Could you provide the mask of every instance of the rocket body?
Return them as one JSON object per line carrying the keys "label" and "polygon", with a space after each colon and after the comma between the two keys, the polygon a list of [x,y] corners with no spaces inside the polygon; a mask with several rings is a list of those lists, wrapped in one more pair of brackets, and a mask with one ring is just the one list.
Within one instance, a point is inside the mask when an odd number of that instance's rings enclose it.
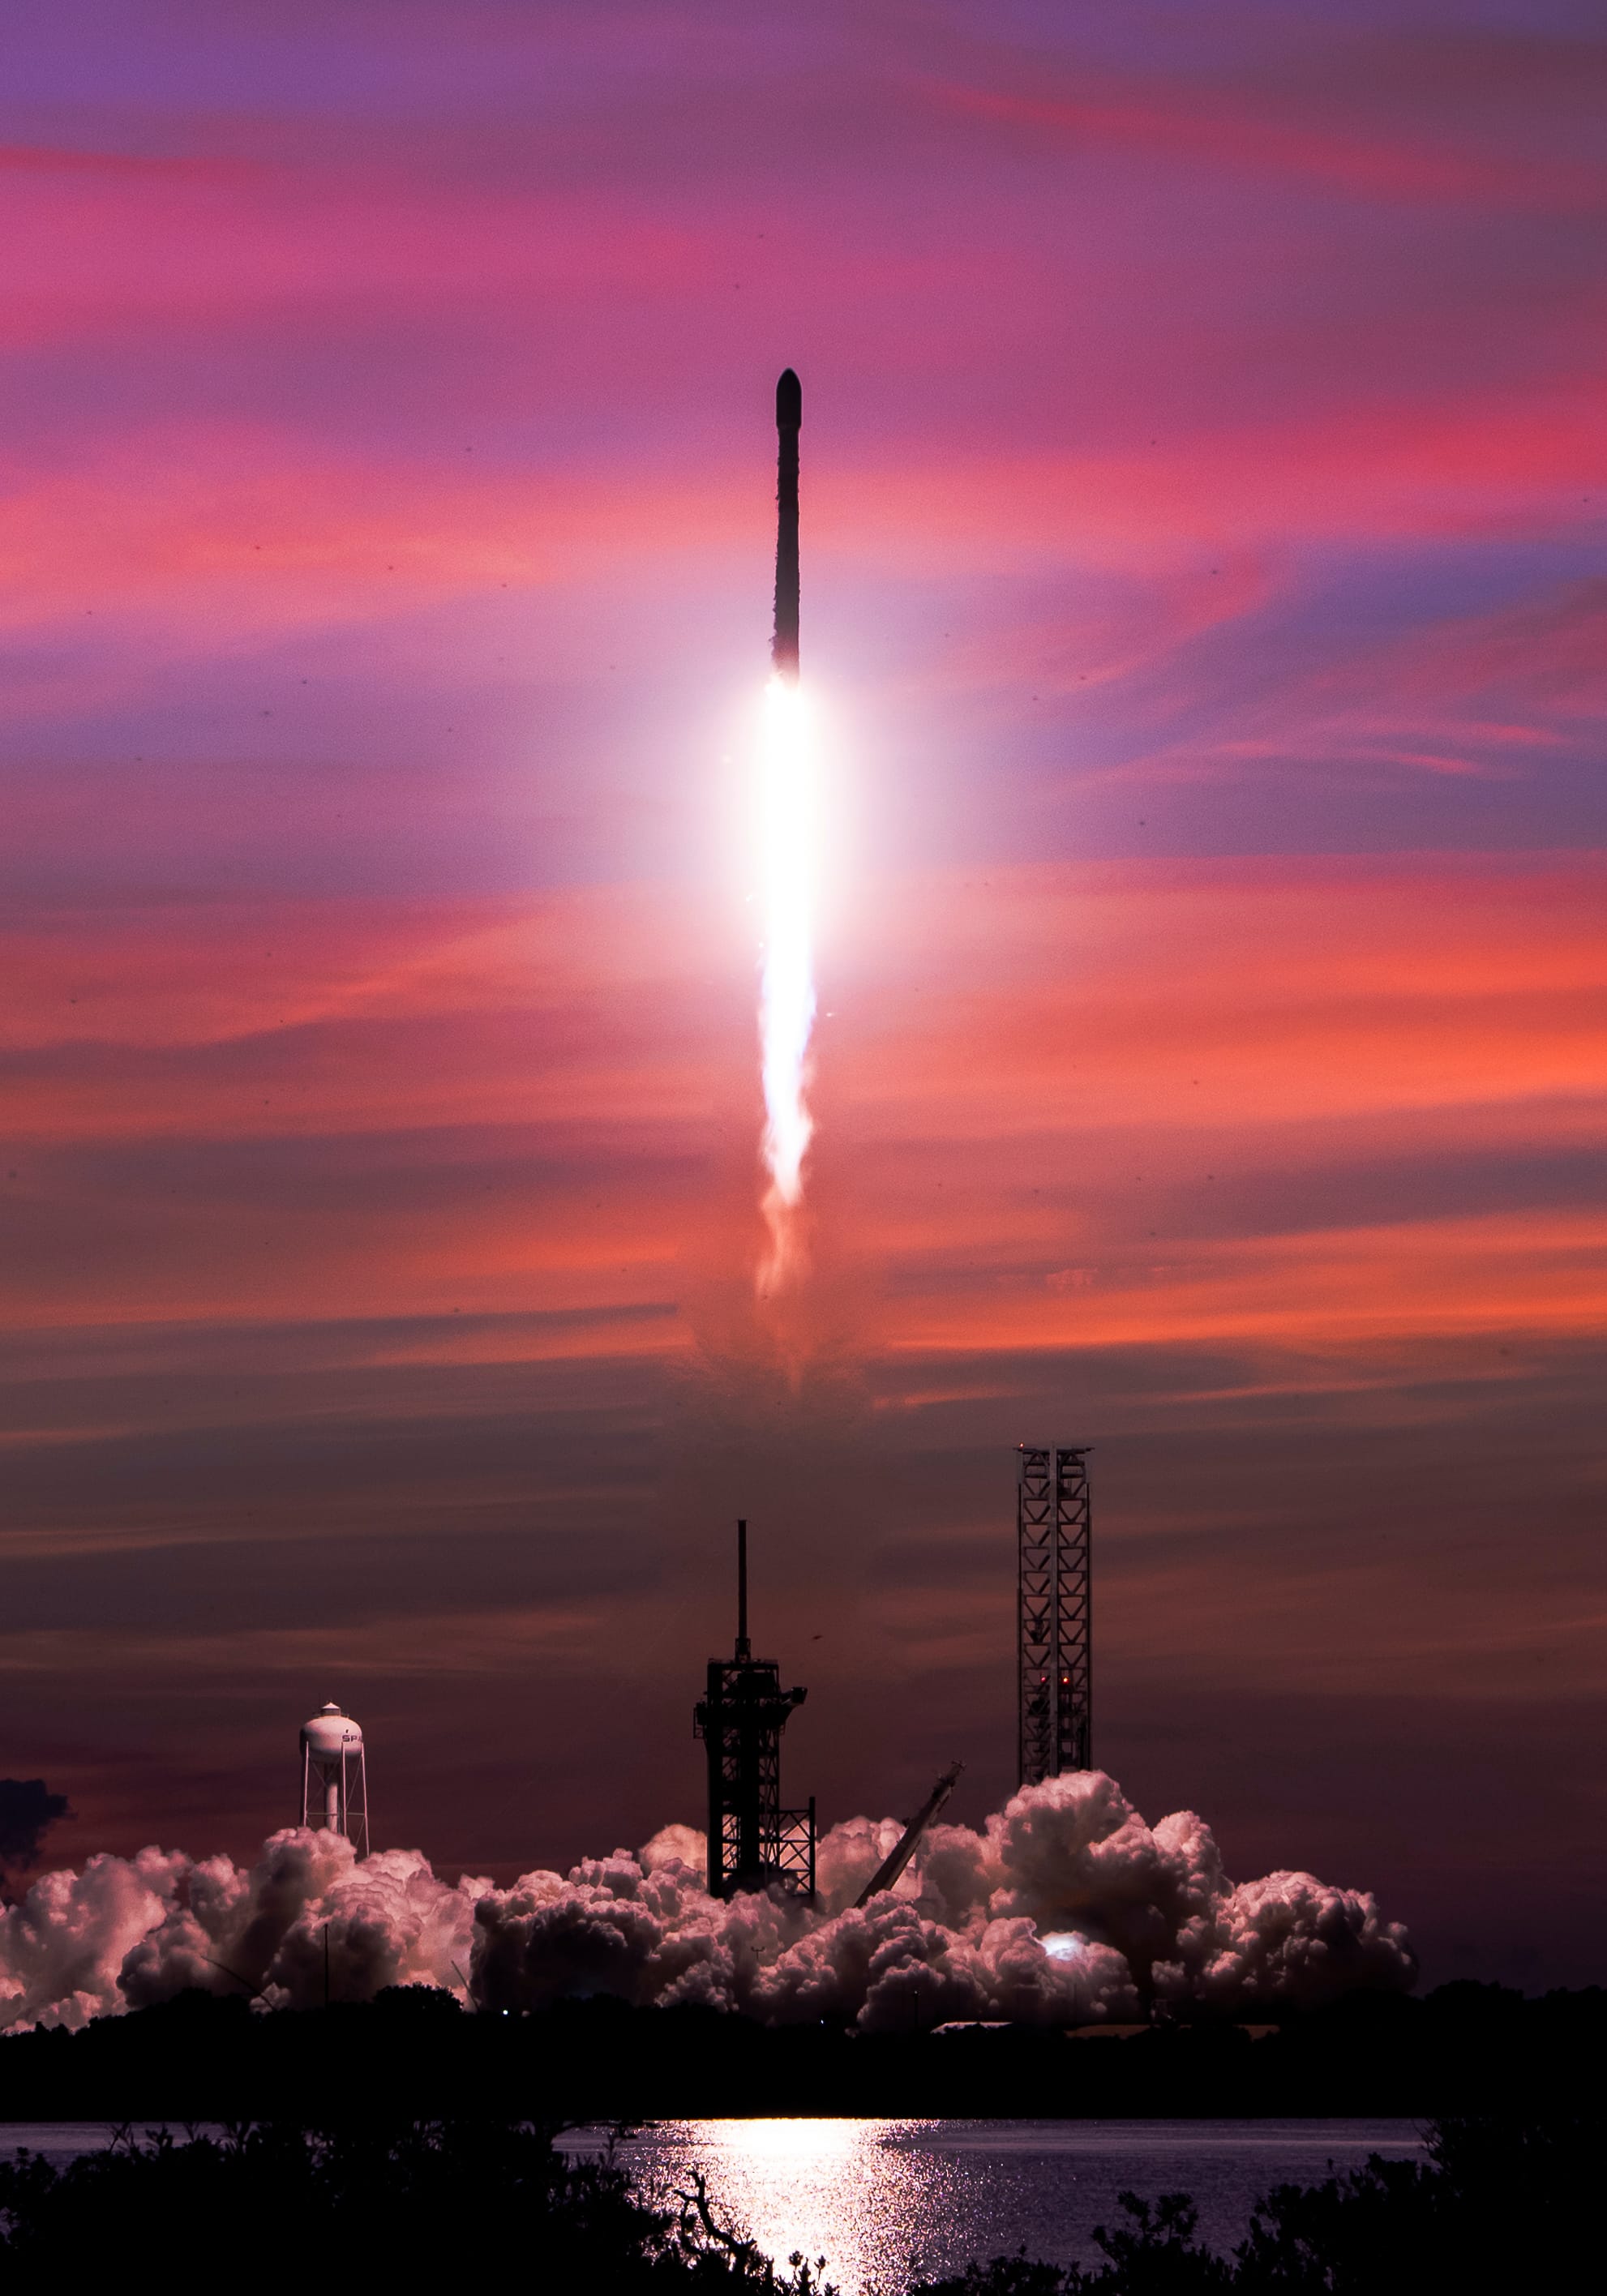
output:
{"label": "rocket body", "polygon": [[776,391],[776,418],[778,436],[778,512],[773,662],[775,674],[789,683],[796,683],[799,674],[799,437],[801,421],[801,387],[797,374],[789,367],[779,378]]}

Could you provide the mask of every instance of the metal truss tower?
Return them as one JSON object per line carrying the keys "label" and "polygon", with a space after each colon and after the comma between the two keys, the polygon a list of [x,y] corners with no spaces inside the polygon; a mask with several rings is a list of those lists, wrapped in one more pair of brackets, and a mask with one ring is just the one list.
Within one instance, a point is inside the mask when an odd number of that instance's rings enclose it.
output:
{"label": "metal truss tower", "polygon": [[1091,1635],[1090,1505],[1086,1448],[1019,1447],[1018,1511],[1019,1577],[1019,1779],[1023,1787],[1051,1776],[1091,1767]]}
{"label": "metal truss tower", "polygon": [[708,1888],[717,1898],[778,1884],[795,1897],[813,1898],[816,1880],[816,1813],[813,1797],[805,1809],[783,1809],[780,1794],[780,1739],[785,1722],[808,1694],[803,1688],[782,1689],[777,1662],[752,1658],[747,1620],[747,1525],[738,1522],[738,1624],[734,1659],[709,1661],[706,1695],[695,1707],[694,1727],[707,1748],[709,1787]]}

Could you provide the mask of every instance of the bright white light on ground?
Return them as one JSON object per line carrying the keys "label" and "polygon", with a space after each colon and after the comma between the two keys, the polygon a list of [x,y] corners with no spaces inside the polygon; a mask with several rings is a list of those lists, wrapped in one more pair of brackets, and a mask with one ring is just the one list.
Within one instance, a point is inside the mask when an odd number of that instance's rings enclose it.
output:
{"label": "bright white light on ground", "polygon": [[1071,1960],[1079,1956],[1085,1949],[1085,1939],[1078,1932],[1051,1932],[1042,1936],[1040,1939],[1044,1951],[1051,1957],[1060,1960]]}

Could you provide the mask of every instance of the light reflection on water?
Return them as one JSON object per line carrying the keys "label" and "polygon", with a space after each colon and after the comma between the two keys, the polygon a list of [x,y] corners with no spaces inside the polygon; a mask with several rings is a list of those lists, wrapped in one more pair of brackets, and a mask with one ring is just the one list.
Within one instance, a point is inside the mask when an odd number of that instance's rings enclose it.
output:
{"label": "light reflection on water", "polygon": [[[958,2269],[969,2259],[1016,2251],[1062,2263],[1099,2261],[1092,2229],[1120,2220],[1117,2194],[1187,2191],[1199,2204],[1201,2233],[1225,2251],[1244,2235],[1254,2199],[1277,2182],[1317,2182],[1333,2168],[1358,2167],[1371,2151],[1403,2158],[1422,2150],[1417,2124],[1400,2120],[1044,2121],[784,2119],[659,2123],[621,2146],[619,2157],[647,2194],[667,2198],[703,2169],[717,2213],[737,2223],[781,2263],[795,2252],[827,2259],[827,2276],[845,2296],[899,2290],[914,2265],[924,2273]],[[579,2150],[595,2140],[569,2139]]]}

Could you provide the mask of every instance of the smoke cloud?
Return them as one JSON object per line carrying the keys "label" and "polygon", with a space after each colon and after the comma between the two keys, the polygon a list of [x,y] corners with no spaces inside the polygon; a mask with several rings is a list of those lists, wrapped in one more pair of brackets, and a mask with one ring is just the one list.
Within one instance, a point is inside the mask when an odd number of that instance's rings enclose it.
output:
{"label": "smoke cloud", "polygon": [[291,1828],[273,1836],[250,1867],[147,1849],[132,1860],[97,1855],[78,1872],[48,1873],[0,1917],[0,2026],[78,2025],[185,1990],[244,1991],[271,2008],[367,1999],[389,1984],[430,1983],[485,2010],[536,2011],[566,1997],[606,1994],[639,2005],[700,2004],[779,2023],[824,2019],[904,2032],[954,2019],[988,2018],[1064,2026],[1189,2010],[1318,2005],[1353,1988],[1408,1988],[1416,1968],[1402,1927],[1382,1921],[1372,1896],[1285,1871],[1236,1887],[1226,1877],[1210,1830],[1191,1812],[1148,1825],[1103,1772],[1055,1778],[1017,1795],[980,1830],[939,1825],[898,1886],[858,1911],[852,1903],[902,1829],[858,1817],[830,1830],[819,1847],[820,1901],[810,1908],[767,1893],[713,1901],[703,1888],[701,1834],[670,1824],[636,1852],[584,1861],[567,1874],[534,1870],[504,1890],[476,1876],[448,1885],[417,1851],[382,1851],[358,1862],[343,1837]]}

